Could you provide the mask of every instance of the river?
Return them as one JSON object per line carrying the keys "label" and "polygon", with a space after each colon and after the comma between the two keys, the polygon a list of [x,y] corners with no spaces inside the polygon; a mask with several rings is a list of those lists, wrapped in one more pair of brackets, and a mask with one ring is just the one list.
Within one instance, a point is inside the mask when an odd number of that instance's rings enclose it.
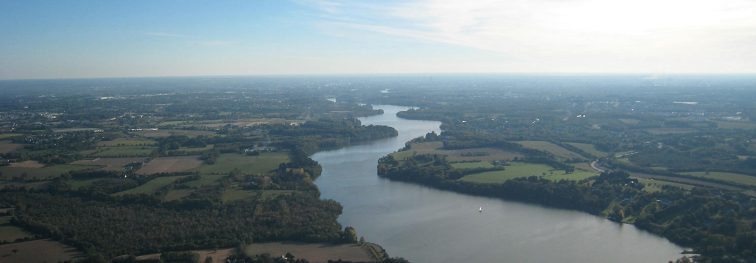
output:
{"label": "river", "polygon": [[[683,249],[663,238],[638,229],[631,225],[619,224],[587,213],[455,193],[407,183],[392,181],[377,176],[376,167],[379,158],[403,147],[406,141],[433,131],[439,132],[439,122],[400,119],[395,114],[408,108],[382,105],[374,107],[385,110],[383,115],[361,118],[363,125],[388,125],[398,130],[399,136],[335,150],[316,153],[311,157],[323,166],[322,174],[315,182],[322,194],[321,198],[337,200],[344,208],[339,221],[344,226],[354,226],[366,240],[382,245],[391,256],[403,257],[414,263],[509,262],[578,262],[582,263],[599,262],[665,262],[679,257]],[[478,207],[483,207],[484,211],[479,214]]]}

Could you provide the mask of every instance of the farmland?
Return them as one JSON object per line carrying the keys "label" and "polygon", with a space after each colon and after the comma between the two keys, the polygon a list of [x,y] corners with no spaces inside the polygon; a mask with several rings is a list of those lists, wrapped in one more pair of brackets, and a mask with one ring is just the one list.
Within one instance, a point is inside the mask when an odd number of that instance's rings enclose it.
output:
{"label": "farmland", "polygon": [[0,133],[0,140],[5,139],[11,138],[23,135],[24,134],[12,133]]}
{"label": "farmland", "polygon": [[137,171],[138,174],[146,175],[162,173],[171,173],[188,171],[196,168],[202,166],[202,161],[196,156],[177,156],[175,157],[161,157],[153,159],[146,163],[142,168]]}
{"label": "farmland", "polygon": [[70,163],[77,165],[100,166],[102,170],[111,171],[124,171],[126,165],[133,163],[141,163],[145,161],[145,158],[97,158],[93,159],[85,160],[80,160]]}
{"label": "farmland", "polygon": [[66,164],[61,164],[59,165],[55,165],[38,168],[14,167],[0,167],[0,178],[4,179],[8,179],[16,177],[24,177],[35,180],[50,179],[58,177],[66,173],[74,171],[91,170],[100,168],[98,166]]}
{"label": "farmland", "polygon": [[451,166],[456,169],[466,169],[485,168],[490,168],[495,167],[489,162],[477,161],[479,162],[465,162],[451,163]]}
{"label": "farmland", "polygon": [[715,180],[738,184],[742,185],[751,186],[756,186],[756,176],[751,176],[743,174],[734,173],[726,172],[686,172],[681,174],[691,176],[698,177]]}
{"label": "farmland", "polygon": [[542,151],[549,153],[562,160],[574,160],[572,159],[584,160],[584,158],[578,154],[568,150],[562,147],[550,142],[544,141],[518,141],[518,143],[524,147]]}
{"label": "farmland", "polygon": [[147,139],[139,138],[117,138],[117,139],[106,141],[101,141],[97,143],[97,146],[104,147],[110,147],[131,146],[151,146],[156,144],[156,141]]}
{"label": "farmland", "polygon": [[116,146],[114,147],[99,147],[94,151],[87,154],[88,156],[95,157],[145,157],[149,156],[155,149],[154,147],[144,146]]}
{"label": "farmland", "polygon": [[257,156],[251,156],[239,154],[224,154],[220,155],[214,164],[207,164],[203,165],[196,170],[203,174],[227,174],[235,170],[237,170],[244,174],[265,174],[278,168],[279,164],[287,162],[289,160],[288,153],[284,152],[273,152],[269,153],[265,152]]}
{"label": "farmland", "polygon": [[131,132],[138,136],[149,138],[156,138],[174,136],[181,136],[181,135],[190,137],[207,136],[211,136],[216,133],[210,131],[194,130],[143,130],[141,131],[137,131]]}
{"label": "farmland", "polygon": [[49,262],[59,262],[72,260],[82,255],[74,248],[55,241],[44,239],[46,240],[38,240],[0,245],[0,261],[7,263]]}
{"label": "farmland", "polygon": [[245,254],[250,255],[254,255],[266,253],[273,255],[281,255],[289,252],[297,257],[306,259],[313,263],[324,263],[330,260],[340,259],[348,261],[359,262],[369,262],[375,260],[365,248],[359,245],[351,244],[338,245],[328,244],[285,243],[277,242],[269,243],[256,243],[248,245],[245,250]]}
{"label": "farmland", "polygon": [[10,224],[11,216],[0,216],[0,242],[13,242],[17,240],[17,239],[32,238],[34,237],[34,235],[16,226]]}
{"label": "farmland", "polygon": [[484,172],[467,175],[461,178],[460,181],[479,183],[502,183],[511,179],[532,176],[538,176],[552,181],[567,180],[583,180],[598,175],[597,173],[577,170],[573,173],[567,173],[563,170],[557,170],[547,165],[539,164],[516,162],[512,162],[502,170]]}
{"label": "farmland", "polygon": [[0,154],[12,152],[21,148],[23,148],[23,145],[19,144],[12,143],[9,141],[0,141]]}
{"label": "farmland", "polygon": [[116,196],[120,195],[137,194],[152,194],[164,187],[172,183],[182,176],[167,176],[165,177],[157,177],[137,187],[124,191],[115,194]]}
{"label": "farmland", "polygon": [[596,147],[592,144],[582,143],[567,143],[583,151],[596,157],[604,157],[608,155],[608,153],[599,150],[595,148]]}
{"label": "farmland", "polygon": [[486,162],[502,160],[511,160],[515,158],[523,158],[522,154],[517,153],[494,148],[473,148],[449,150],[441,149],[443,143],[439,142],[424,142],[422,143],[412,143],[410,149],[405,151],[400,151],[392,154],[393,157],[398,160],[405,160],[413,155],[434,154],[446,156],[447,160],[451,162],[463,162],[486,161]]}

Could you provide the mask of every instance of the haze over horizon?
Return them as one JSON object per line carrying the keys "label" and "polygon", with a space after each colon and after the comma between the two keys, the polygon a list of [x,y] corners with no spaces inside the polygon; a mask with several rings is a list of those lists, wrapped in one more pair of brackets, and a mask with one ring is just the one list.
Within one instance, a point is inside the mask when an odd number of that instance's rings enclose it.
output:
{"label": "haze over horizon", "polygon": [[548,0],[478,1],[464,2],[441,0],[389,1],[377,3],[370,1],[316,1],[304,0],[282,1],[32,1],[0,1],[0,79],[76,78],[220,75],[394,74],[437,73],[634,73],[655,74],[704,73],[727,74],[756,73],[756,1],[674,0],[661,1],[645,0],[580,0],[558,1]]}

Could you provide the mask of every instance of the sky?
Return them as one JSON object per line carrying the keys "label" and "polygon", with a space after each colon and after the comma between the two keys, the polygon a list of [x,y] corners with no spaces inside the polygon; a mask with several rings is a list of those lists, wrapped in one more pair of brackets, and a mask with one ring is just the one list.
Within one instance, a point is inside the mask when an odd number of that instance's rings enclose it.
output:
{"label": "sky", "polygon": [[625,73],[660,74],[699,73],[756,74],[756,0],[411,0],[403,1],[227,0],[132,0],[126,1],[92,0],[0,0],[0,79],[73,78],[222,75],[390,74],[463,73],[593,73],[602,74]]}

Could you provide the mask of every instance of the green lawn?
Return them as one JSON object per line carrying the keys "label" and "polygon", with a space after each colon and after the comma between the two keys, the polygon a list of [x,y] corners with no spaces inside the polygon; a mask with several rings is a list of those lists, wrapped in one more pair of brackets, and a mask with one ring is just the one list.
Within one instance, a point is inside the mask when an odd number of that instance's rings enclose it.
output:
{"label": "green lawn", "polygon": [[166,177],[158,177],[149,181],[144,184],[137,187],[113,194],[115,195],[140,194],[152,194],[161,188],[172,183],[183,176],[168,176]]}
{"label": "green lawn", "polygon": [[558,158],[565,160],[573,159],[577,158],[578,159],[584,159],[582,156],[550,142],[544,141],[518,141],[517,143],[524,147],[538,150],[550,153]]}
{"label": "green lawn", "polygon": [[120,146],[116,147],[98,147],[96,151],[90,154],[90,156],[95,157],[145,157],[149,156],[156,148],[147,146]]}
{"label": "green lawn", "polygon": [[289,161],[288,153],[284,152],[273,152],[271,153],[262,153],[258,156],[250,156],[238,154],[223,154],[219,156],[215,163],[211,165],[204,164],[197,170],[202,174],[227,174],[235,169],[239,169],[244,174],[265,174],[278,168],[279,164],[284,163]]}
{"label": "green lawn", "polygon": [[82,165],[64,164],[59,165],[55,165],[39,168],[11,167],[0,167],[0,171],[1,175],[0,178],[5,179],[9,179],[13,177],[17,177],[26,174],[28,179],[50,179],[58,177],[68,172],[75,171],[100,168],[101,166]]}
{"label": "green lawn", "polygon": [[579,170],[576,170],[574,173],[568,174],[563,170],[557,170],[550,166],[544,164],[540,164],[516,162],[512,162],[510,165],[505,167],[505,170],[493,171],[471,174],[463,177],[459,180],[470,182],[479,183],[502,183],[511,179],[532,176],[538,176],[546,179],[555,181],[564,180],[580,180],[592,177],[597,175],[598,173]]}
{"label": "green lawn", "polygon": [[726,172],[709,172],[708,174],[705,172],[686,172],[681,174],[697,177],[705,178],[744,185],[752,186],[756,186],[756,176],[751,176],[743,174],[734,173]]}
{"label": "green lawn", "polygon": [[577,148],[583,151],[596,157],[604,157],[608,155],[608,153],[599,150],[595,148],[596,147],[592,144],[582,143],[568,143],[568,144]]}
{"label": "green lawn", "polygon": [[467,162],[451,163],[451,166],[456,169],[467,169],[486,168],[490,168],[495,167],[489,162],[480,161],[478,162]]}

